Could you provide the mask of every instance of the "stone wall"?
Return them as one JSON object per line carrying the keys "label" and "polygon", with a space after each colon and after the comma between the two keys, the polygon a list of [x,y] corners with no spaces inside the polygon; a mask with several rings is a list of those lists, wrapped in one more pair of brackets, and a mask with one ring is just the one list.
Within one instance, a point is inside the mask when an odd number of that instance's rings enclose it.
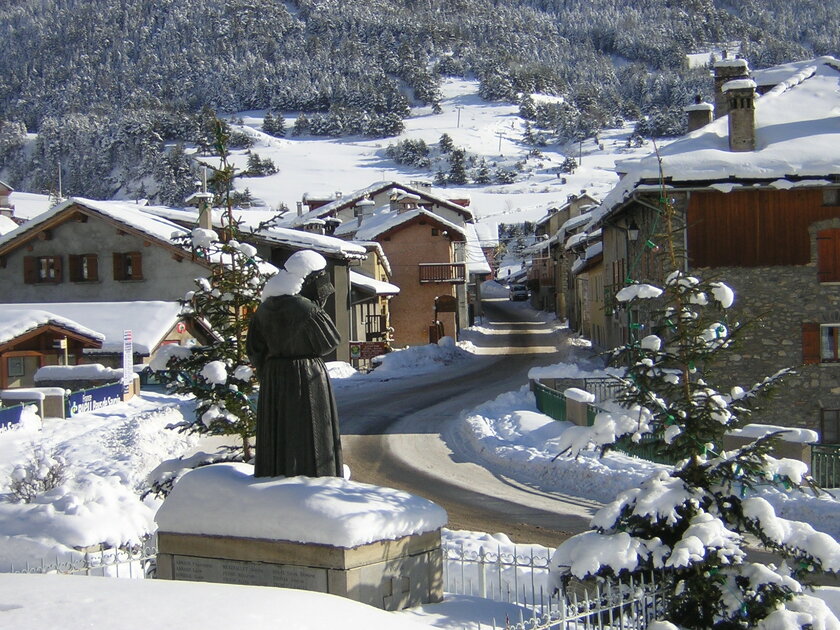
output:
{"label": "stone wall", "polygon": [[721,268],[697,270],[707,277],[718,277],[735,290],[736,302],[729,315],[731,320],[749,324],[741,333],[735,349],[720,355],[723,360],[718,369],[719,373],[732,383],[747,387],[784,368],[793,368],[797,373],[787,377],[769,398],[761,401],[761,408],[750,418],[752,422],[807,428],[819,431],[820,408],[840,408],[840,364],[825,364],[803,365],[802,346],[802,322],[840,322],[840,285],[818,284],[815,264],[800,266],[745,268]]}

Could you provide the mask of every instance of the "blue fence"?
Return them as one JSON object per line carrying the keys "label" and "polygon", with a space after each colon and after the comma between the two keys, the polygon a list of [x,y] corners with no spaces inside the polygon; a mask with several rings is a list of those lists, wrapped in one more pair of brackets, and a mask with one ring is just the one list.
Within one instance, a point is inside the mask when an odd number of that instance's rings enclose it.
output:
{"label": "blue fence", "polygon": [[123,399],[123,387],[121,383],[117,383],[76,391],[67,396],[65,401],[66,417],[72,417],[79,414],[89,412],[121,402]]}
{"label": "blue fence", "polygon": [[25,404],[20,404],[9,407],[0,408],[0,428],[16,424],[20,422]]}

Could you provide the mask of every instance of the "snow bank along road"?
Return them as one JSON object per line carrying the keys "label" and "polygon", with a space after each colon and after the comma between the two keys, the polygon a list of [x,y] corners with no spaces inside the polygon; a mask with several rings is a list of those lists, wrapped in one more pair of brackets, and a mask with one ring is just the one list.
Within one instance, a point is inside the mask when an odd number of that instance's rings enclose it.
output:
{"label": "snow bank along road", "polygon": [[535,320],[533,311],[503,299],[484,300],[485,316],[484,333],[473,338],[480,356],[424,374],[396,380],[338,388],[337,393],[345,457],[355,480],[400,488],[435,501],[449,512],[449,528],[505,533],[518,542],[531,542],[554,546],[569,535],[588,529],[589,518],[599,504],[582,498],[537,489],[468,461],[459,445],[455,426],[462,413],[504,392],[526,386],[528,368],[569,359],[558,354],[558,345],[566,333],[552,324]]}

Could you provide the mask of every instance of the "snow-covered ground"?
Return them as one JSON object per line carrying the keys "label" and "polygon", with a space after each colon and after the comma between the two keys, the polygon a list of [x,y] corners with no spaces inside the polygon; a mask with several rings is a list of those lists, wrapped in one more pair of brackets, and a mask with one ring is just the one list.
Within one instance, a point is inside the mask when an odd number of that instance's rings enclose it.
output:
{"label": "snow-covered ground", "polygon": [[[0,432],[0,492],[8,493],[14,480],[25,476],[25,468],[44,470],[52,465],[63,469],[65,479],[55,488],[39,495],[30,503],[13,502],[6,493],[0,502],[0,572],[74,553],[73,548],[99,544],[133,544],[152,531],[159,501],[151,496],[141,499],[147,476],[161,461],[207,447],[207,443],[165,427],[192,413],[191,401],[148,391],[130,401],[68,420],[27,418],[20,426]],[[22,627],[19,620],[27,619],[26,627],[86,627],[67,625],[68,616],[77,615],[79,624],[97,619],[118,618],[120,628],[161,627],[156,619],[177,620],[179,627],[225,628],[229,609],[248,610],[251,628],[267,627],[281,615],[284,620],[309,619],[287,627],[322,627],[341,623],[342,627],[411,627],[411,621],[448,628],[473,628],[519,614],[513,609],[467,597],[448,597],[443,604],[414,609],[395,620],[392,614],[351,609],[357,605],[327,596],[253,587],[225,587],[217,585],[137,585],[118,580],[0,575],[0,628]],[[524,388],[500,396],[448,422],[446,441],[458,457],[480,462],[490,470],[546,490],[555,490],[604,501],[637,484],[659,466],[616,453],[600,458],[587,451],[576,459],[555,458],[561,434],[569,427],[537,412],[532,394]],[[383,379],[405,378],[441,364],[474,361],[470,343],[445,341],[439,345],[403,350],[389,355],[381,367],[367,375],[356,374],[345,365],[331,365],[336,387],[356,387],[360,392]],[[832,498],[764,491],[762,495],[773,503],[780,515],[810,522],[816,528],[839,538],[840,504]],[[509,549],[505,536],[446,531],[447,541],[467,547],[485,544]],[[594,371],[584,363],[553,368],[562,371]],[[547,316],[517,304],[535,319]],[[183,605],[188,599],[200,602],[194,609]],[[584,340],[569,339],[569,344],[585,345]],[[835,607],[840,595],[828,593]],[[147,609],[146,622],[139,611]]]}

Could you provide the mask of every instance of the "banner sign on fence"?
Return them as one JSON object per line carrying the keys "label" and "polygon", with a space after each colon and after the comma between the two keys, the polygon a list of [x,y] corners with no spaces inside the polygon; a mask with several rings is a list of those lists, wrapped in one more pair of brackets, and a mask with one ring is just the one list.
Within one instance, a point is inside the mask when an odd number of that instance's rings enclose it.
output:
{"label": "banner sign on fence", "polygon": [[3,427],[19,423],[21,419],[24,407],[24,405],[17,405],[10,407],[0,408],[0,427]]}
{"label": "banner sign on fence", "polygon": [[124,330],[123,361],[123,377],[122,379],[123,393],[128,395],[133,379],[133,334],[131,330]]}
{"label": "banner sign on fence", "polygon": [[66,401],[68,416],[72,417],[80,414],[85,413],[122,402],[123,398],[123,386],[120,382],[112,385],[108,385],[87,390],[81,390],[68,395]]}

